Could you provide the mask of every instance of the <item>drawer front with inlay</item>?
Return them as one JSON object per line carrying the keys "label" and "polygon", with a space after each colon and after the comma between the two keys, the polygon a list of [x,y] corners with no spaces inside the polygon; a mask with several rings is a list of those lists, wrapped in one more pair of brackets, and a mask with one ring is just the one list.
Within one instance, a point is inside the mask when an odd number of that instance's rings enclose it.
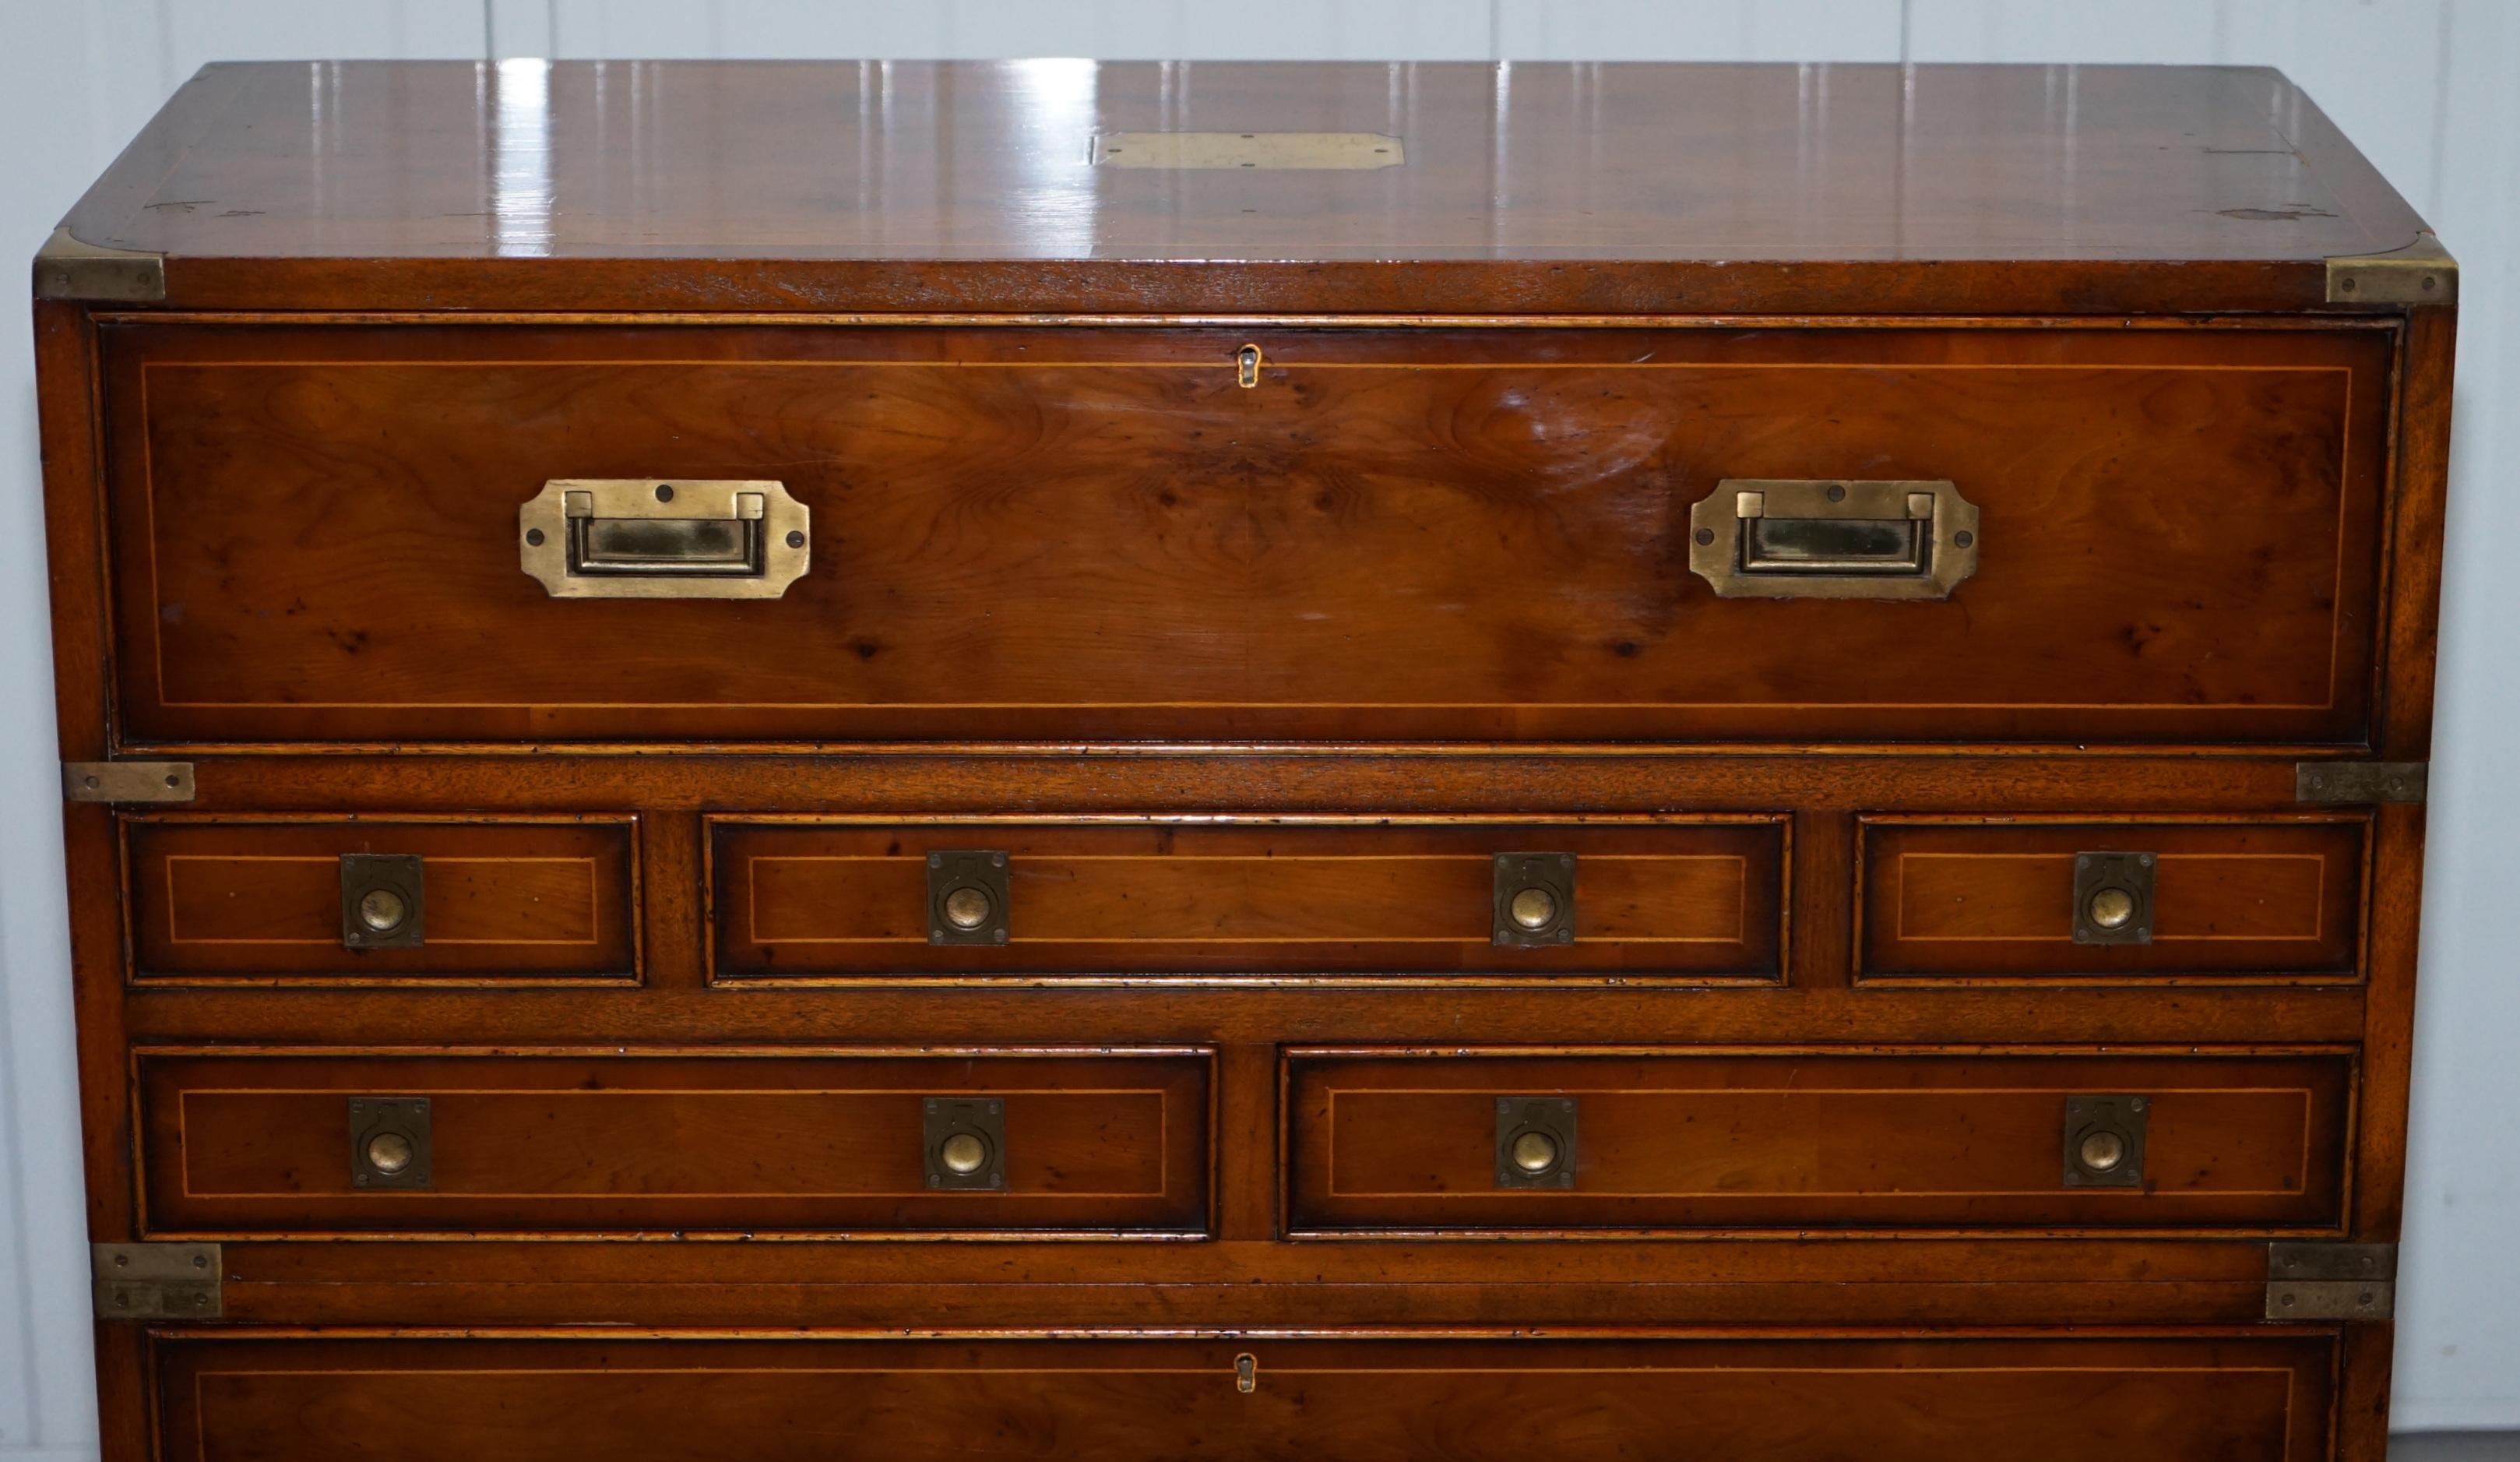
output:
{"label": "drawer front with inlay", "polygon": [[263,981],[279,983],[634,982],[639,975],[638,822],[632,816],[330,817],[202,816],[129,816],[123,825],[134,979],[142,983]]}
{"label": "drawer front with inlay", "polygon": [[1778,977],[1786,836],[1781,817],[1523,819],[1290,819],[1244,822],[1056,821],[898,823],[808,818],[714,821],[711,831],[715,968],[717,979],[1342,975],[1371,980],[1540,978],[1772,982]]}
{"label": "drawer front with inlay", "polygon": [[984,1232],[1203,1234],[1209,1208],[1209,1057],[1201,1051],[982,1056],[740,1053],[424,1056],[384,1052],[265,1055],[143,1050],[138,1067],[144,1226],[154,1234],[504,1234],[658,1232],[849,1234]]}
{"label": "drawer front with inlay", "polygon": [[1868,818],[1861,827],[1862,898],[1858,979],[2075,980],[2348,981],[2360,975],[2369,820],[2362,816],[2268,821],[2241,818],[2074,820],[1958,815]]}
{"label": "drawer front with inlay", "polygon": [[2298,1054],[1577,1053],[1293,1051],[1285,1058],[1286,1220],[1294,1232],[1928,1228],[2214,1231],[2333,1230],[2344,1209],[2354,1060],[2348,1052]]}
{"label": "drawer front with inlay", "polygon": [[1619,1462],[1680,1456],[1788,1462],[1944,1462],[1964,1457],[2007,1462],[2316,1462],[2330,1455],[2331,1338],[2221,1332],[2092,1338],[1779,1339],[1754,1332],[1636,1340],[852,1340],[502,1339],[495,1331],[463,1341],[171,1337],[156,1346],[165,1462],[570,1462],[608,1455],[652,1462],[719,1462],[736,1436],[748,1462],[879,1462],[946,1456],[980,1462],[1090,1457],[1099,1462],[1172,1462],[1189,1456],[1352,1462]]}
{"label": "drawer front with inlay", "polygon": [[192,325],[104,327],[123,707],[141,741],[925,740],[2359,742],[2368,730],[2391,337],[2361,329],[1128,329]]}

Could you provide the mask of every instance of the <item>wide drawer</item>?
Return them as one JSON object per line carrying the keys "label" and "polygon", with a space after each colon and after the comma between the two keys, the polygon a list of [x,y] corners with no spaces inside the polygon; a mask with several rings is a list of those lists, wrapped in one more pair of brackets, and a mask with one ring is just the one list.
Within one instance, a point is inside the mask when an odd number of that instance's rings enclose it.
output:
{"label": "wide drawer", "polygon": [[1948,1462],[1956,1457],[2024,1462],[2312,1462],[2329,1456],[2332,1338],[2217,1334],[2058,1340],[1962,1336],[1932,1339],[1778,1339],[1755,1332],[1646,1340],[856,1340],[500,1339],[161,1338],[154,1366],[165,1462],[422,1462],[721,1461],[735,1437],[747,1462],[934,1458],[1174,1462],[1185,1457],[1353,1462],[1630,1462],[1642,1458],[1757,1458],[1764,1462]]}
{"label": "wide drawer", "polygon": [[143,1228],[154,1236],[406,1233],[525,1234],[647,1231],[832,1234],[968,1232],[1203,1234],[1209,1210],[1210,1058],[1202,1051],[1006,1055],[732,1052],[444,1056],[385,1052],[254,1055],[147,1050],[137,1054]]}
{"label": "wide drawer", "polygon": [[1981,817],[1869,817],[1861,824],[1860,979],[2026,980],[2092,983],[2146,980],[2334,982],[2358,978],[2370,823],[2367,816],[2258,819]]}
{"label": "wide drawer", "polygon": [[1347,975],[1381,982],[1427,978],[1775,981],[1780,969],[1786,822],[1780,816],[1495,819],[1297,818],[1234,823],[1139,819],[895,822],[809,817],[711,821],[713,965],[718,980]]}
{"label": "wide drawer", "polygon": [[1771,1053],[1291,1050],[1284,1061],[1286,1226],[1294,1232],[1612,1232],[1756,1228],[2333,1231],[2343,1214],[2354,1063],[2350,1053],[2145,1055],[1775,1052]]}
{"label": "wide drawer", "polygon": [[637,818],[629,816],[333,817],[171,814],[127,817],[122,821],[133,980],[147,984],[262,981],[285,984],[435,982],[630,982],[640,975]]}
{"label": "wide drawer", "polygon": [[2362,742],[2369,716],[2392,337],[2379,329],[2122,328],[1069,329],[112,323],[103,330],[121,715],[133,742],[1076,740]]}

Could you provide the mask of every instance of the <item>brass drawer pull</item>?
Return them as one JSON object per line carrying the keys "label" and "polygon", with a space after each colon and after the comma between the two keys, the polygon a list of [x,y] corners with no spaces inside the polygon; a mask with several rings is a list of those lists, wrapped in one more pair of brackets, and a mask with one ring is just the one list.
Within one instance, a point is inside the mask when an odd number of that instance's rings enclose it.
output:
{"label": "brass drawer pull", "polygon": [[2077,854],[2074,871],[2072,916],[2074,943],[2088,945],[2148,945],[2153,938],[2155,855],[2148,852],[2086,852]]}
{"label": "brass drawer pull", "polygon": [[1575,941],[1576,889],[1576,857],[1570,853],[1523,852],[1494,854],[1492,944],[1507,947],[1535,948],[1568,945]]}
{"label": "brass drawer pull", "polygon": [[1978,560],[1978,510],[1945,480],[1723,480],[1714,493],[1691,506],[1690,570],[1709,581],[1719,597],[1892,599],[1943,599],[1975,571]]}
{"label": "brass drawer pull", "polygon": [[2140,1095],[2076,1095],[2067,1097],[2063,1129],[2062,1184],[2069,1187],[2142,1187],[2149,1101]]}
{"label": "brass drawer pull", "polygon": [[1572,1189],[1576,1184],[1578,1105],[1572,1097],[1500,1097],[1496,1099],[1495,1185],[1502,1189]]}
{"label": "brass drawer pull", "polygon": [[555,598],[779,598],[809,568],[809,510],[775,480],[554,480],[519,509],[520,567]]}
{"label": "brass drawer pull", "polygon": [[927,1187],[934,1191],[1005,1191],[1006,1140],[1003,1099],[930,1097],[922,1102],[922,1138]]}
{"label": "brass drawer pull", "polygon": [[428,1189],[431,1185],[432,1127],[430,1099],[424,1097],[385,1098],[352,1097],[347,1103],[353,1187],[364,1189]]}
{"label": "brass drawer pull", "polygon": [[938,850],[927,854],[928,938],[933,945],[1004,945],[1009,941],[1010,900],[1008,855],[1004,850]]}
{"label": "brass drawer pull", "polygon": [[425,944],[424,862],[422,856],[406,854],[344,854],[338,859],[342,943],[346,949],[417,948]]}

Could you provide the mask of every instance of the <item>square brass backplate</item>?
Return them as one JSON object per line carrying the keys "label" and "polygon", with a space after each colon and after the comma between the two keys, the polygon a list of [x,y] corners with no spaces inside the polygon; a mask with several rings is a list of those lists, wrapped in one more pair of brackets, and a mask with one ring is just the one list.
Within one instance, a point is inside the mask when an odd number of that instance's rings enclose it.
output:
{"label": "square brass backplate", "polygon": [[412,948],[424,945],[423,859],[418,855],[381,854],[345,854],[340,857],[340,901],[342,943],[349,949]]}
{"label": "square brass backplate", "polygon": [[2144,1179],[2145,1134],[2150,1101],[2141,1095],[2072,1095],[2067,1097],[2062,1131],[2062,1185],[2069,1187],[2142,1187]]}
{"label": "square brass backplate", "polygon": [[2072,915],[2073,941],[2085,945],[2148,945],[2153,939],[2155,855],[2149,852],[2082,852],[2075,855]]}
{"label": "square brass backplate", "polygon": [[946,850],[927,853],[928,935],[931,945],[1003,945],[1008,942],[1010,927],[1008,853],[998,850]]}
{"label": "square brass backplate", "polygon": [[430,1188],[432,1152],[430,1099],[424,1097],[382,1097],[353,1096],[347,1102],[352,1186],[361,1191]]}
{"label": "square brass backplate", "polygon": [[1562,946],[1574,942],[1576,910],[1575,895],[1576,858],[1569,852],[1511,852],[1495,854],[1492,940],[1497,946],[1530,948]]}
{"label": "square brass backplate", "polygon": [[1003,1099],[929,1097],[922,1102],[923,1166],[930,1191],[1003,1191],[1005,1187],[1006,1145]]}
{"label": "square brass backplate", "polygon": [[1571,1189],[1576,1185],[1578,1103],[1573,1097],[1497,1097],[1496,1102],[1495,1186],[1505,1189]]}

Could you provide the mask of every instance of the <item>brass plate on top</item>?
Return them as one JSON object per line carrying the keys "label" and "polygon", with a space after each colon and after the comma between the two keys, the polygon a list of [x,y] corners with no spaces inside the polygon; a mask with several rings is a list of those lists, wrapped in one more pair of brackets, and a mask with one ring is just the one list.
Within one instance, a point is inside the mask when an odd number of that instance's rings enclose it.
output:
{"label": "brass plate on top", "polygon": [[1405,149],[1399,137],[1364,132],[1132,131],[1098,135],[1092,140],[1092,165],[1124,168],[1193,170],[1362,170],[1398,165],[1405,161]]}
{"label": "brass plate on top", "polygon": [[163,302],[166,293],[163,254],[89,244],[74,237],[67,226],[58,227],[34,259],[33,292],[36,298],[123,303]]}

